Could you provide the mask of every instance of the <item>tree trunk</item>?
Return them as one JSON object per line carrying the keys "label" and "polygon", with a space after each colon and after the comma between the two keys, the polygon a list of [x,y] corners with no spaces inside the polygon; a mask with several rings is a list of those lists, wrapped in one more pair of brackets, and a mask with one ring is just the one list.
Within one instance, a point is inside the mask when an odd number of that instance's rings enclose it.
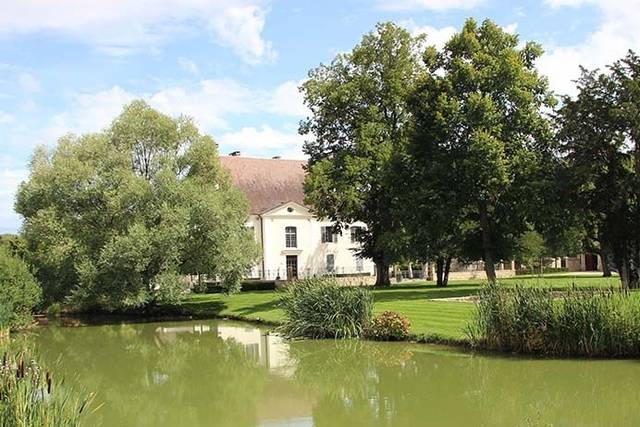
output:
{"label": "tree trunk", "polygon": [[436,261],[436,269],[437,283],[437,287],[444,287],[448,285],[448,279],[450,270],[451,262],[451,257],[438,257]]}
{"label": "tree trunk", "polygon": [[451,257],[447,257],[445,263],[445,268],[443,280],[444,286],[447,286],[448,284],[449,275],[451,266],[452,259]]}
{"label": "tree trunk", "polygon": [[379,260],[375,260],[376,276],[376,281],[374,286],[379,287],[388,287],[392,284],[390,283],[389,268],[389,264],[382,259],[377,259]]}
{"label": "tree trunk", "polygon": [[626,290],[631,289],[636,289],[640,288],[640,250],[634,246],[636,245],[625,242],[618,245],[614,246],[612,253],[614,262],[620,277],[622,289]]}
{"label": "tree trunk", "polygon": [[443,281],[444,269],[444,265],[445,261],[443,257],[438,257],[436,260],[436,282],[437,287],[442,287],[444,286]]}
{"label": "tree trunk", "polygon": [[608,258],[606,253],[603,251],[601,256],[602,260],[603,277],[612,277],[612,272],[610,267],[609,258]]}
{"label": "tree trunk", "polygon": [[602,264],[603,277],[612,277],[612,272],[610,267],[612,262],[613,256],[611,249],[608,244],[604,238],[600,237],[599,239],[600,245],[600,249],[597,253],[601,256],[600,257]]}
{"label": "tree trunk", "polygon": [[493,247],[490,230],[489,221],[486,202],[481,202],[479,206],[480,224],[482,237],[483,257],[485,271],[488,283],[496,283],[495,261],[493,255]]}

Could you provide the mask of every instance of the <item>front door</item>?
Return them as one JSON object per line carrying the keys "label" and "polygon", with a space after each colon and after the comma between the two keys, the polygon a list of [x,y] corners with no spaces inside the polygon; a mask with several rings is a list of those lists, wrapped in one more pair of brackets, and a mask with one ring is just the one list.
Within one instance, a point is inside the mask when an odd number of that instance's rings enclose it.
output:
{"label": "front door", "polygon": [[287,280],[292,280],[297,279],[298,275],[298,259],[297,255],[287,255],[286,258]]}
{"label": "front door", "polygon": [[597,271],[598,269],[598,259],[597,255],[590,253],[586,253],[585,256],[585,270],[588,271]]}

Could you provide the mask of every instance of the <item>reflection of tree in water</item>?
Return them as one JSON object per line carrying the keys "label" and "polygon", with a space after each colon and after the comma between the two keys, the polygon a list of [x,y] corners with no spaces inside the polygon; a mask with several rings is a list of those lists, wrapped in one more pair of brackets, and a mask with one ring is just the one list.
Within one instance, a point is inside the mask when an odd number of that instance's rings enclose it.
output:
{"label": "reflection of tree in water", "polygon": [[313,412],[315,426],[408,426],[425,425],[448,426],[532,426],[565,425],[595,426],[606,425],[640,425],[640,416],[635,408],[640,392],[636,385],[640,372],[640,364],[630,361],[537,360],[476,356],[439,351],[433,352],[429,346],[377,343],[324,341],[292,343],[290,353],[298,367],[295,378],[300,385],[313,388],[318,399]]}
{"label": "reflection of tree in water", "polygon": [[266,371],[245,356],[244,346],[236,342],[219,338],[215,329],[206,334],[178,333],[167,339],[157,333],[157,323],[79,328],[61,330],[53,328],[42,331],[39,344],[49,359],[60,356],[66,376],[74,375],[88,389],[97,391],[97,401],[104,402],[106,407],[96,413],[95,425],[122,426],[128,425],[143,426],[252,426],[256,424],[255,406],[266,377]]}

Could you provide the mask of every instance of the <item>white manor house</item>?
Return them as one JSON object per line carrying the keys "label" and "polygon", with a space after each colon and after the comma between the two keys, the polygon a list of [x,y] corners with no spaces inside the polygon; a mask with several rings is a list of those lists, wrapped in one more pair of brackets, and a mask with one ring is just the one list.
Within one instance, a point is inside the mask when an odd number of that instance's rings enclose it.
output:
{"label": "white manor house", "polygon": [[242,157],[238,151],[230,155],[220,157],[221,164],[230,172],[233,182],[246,196],[250,204],[250,216],[246,226],[253,229],[261,250],[262,256],[258,263],[252,270],[250,276],[264,280],[289,279],[327,274],[334,274],[338,276],[374,276],[375,264],[369,259],[356,256],[358,245],[353,236],[365,224],[359,222],[352,224],[340,234],[333,233],[332,222],[323,220],[313,215],[304,203],[303,185],[305,174],[305,161],[274,158],[269,159]]}

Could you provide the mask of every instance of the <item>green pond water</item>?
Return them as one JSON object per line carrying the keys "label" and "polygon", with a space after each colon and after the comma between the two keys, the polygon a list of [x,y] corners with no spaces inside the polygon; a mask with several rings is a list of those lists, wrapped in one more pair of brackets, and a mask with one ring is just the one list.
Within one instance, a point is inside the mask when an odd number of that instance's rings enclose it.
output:
{"label": "green pond water", "polygon": [[310,341],[288,342],[266,330],[248,324],[214,320],[65,327],[53,326],[39,328],[27,337],[46,361],[71,384],[97,393],[96,402],[103,405],[86,420],[88,426],[333,426],[640,426],[640,361],[543,360],[471,354],[435,346],[400,343],[378,343],[354,341]]}

